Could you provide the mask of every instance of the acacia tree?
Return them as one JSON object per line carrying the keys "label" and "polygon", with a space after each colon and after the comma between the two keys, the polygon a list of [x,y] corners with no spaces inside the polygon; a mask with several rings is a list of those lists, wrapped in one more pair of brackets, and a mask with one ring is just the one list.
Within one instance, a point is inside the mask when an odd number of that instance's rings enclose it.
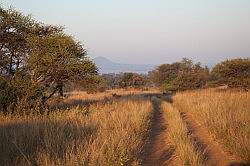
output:
{"label": "acacia tree", "polygon": [[0,7],[0,72],[1,74],[9,77],[10,80],[14,75],[15,73],[26,67],[27,59],[29,55],[30,49],[29,41],[28,40],[29,36],[46,36],[52,33],[62,31],[61,27],[40,24],[29,16],[26,16],[19,12],[13,9],[4,9]]}
{"label": "acacia tree", "polygon": [[1,73],[5,73],[7,75],[14,75],[14,68],[18,69],[22,64],[27,54],[28,50],[28,48],[26,38],[27,36],[31,31],[33,25],[33,21],[27,16],[23,16],[22,14],[11,9],[7,10],[0,8],[0,43],[1,69]]}
{"label": "acacia tree", "polygon": [[29,41],[31,48],[31,55],[28,60],[28,66],[32,76],[32,79],[35,83],[40,84],[44,87],[51,90],[53,92],[44,99],[47,100],[57,92],[63,97],[63,88],[64,84],[71,82],[79,82],[92,76],[97,74],[97,69],[94,63],[88,59],[86,55],[86,51],[80,43],[75,41],[72,37],[60,32],[49,35],[45,37],[30,37]]}
{"label": "acacia tree", "polygon": [[1,93],[0,98],[0,106],[9,107],[10,102],[15,107],[18,105],[26,106],[22,110],[28,110],[28,109],[45,102],[57,92],[63,95],[63,86],[67,83],[76,81],[81,83],[81,80],[91,80],[97,73],[97,69],[94,63],[87,58],[86,51],[80,43],[75,41],[71,36],[64,34],[62,27],[42,24],[36,21],[29,16],[26,16],[16,10],[10,9],[4,9],[0,7],[0,89]]}

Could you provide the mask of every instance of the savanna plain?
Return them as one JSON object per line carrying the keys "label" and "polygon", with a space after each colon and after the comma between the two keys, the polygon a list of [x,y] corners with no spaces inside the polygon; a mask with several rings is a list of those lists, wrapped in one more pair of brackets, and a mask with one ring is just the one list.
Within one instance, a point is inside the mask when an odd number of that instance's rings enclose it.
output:
{"label": "savanna plain", "polygon": [[49,110],[45,113],[41,114],[30,114],[19,116],[18,114],[0,115],[0,165],[42,165],[46,166],[51,165],[234,165],[247,165],[250,161],[250,134],[249,130],[250,122],[250,93],[245,91],[233,90],[223,90],[214,88],[200,90],[188,91],[173,94],[164,94],[154,90],[145,91],[137,90],[125,90],[121,89],[98,93],[94,95],[79,91],[68,94],[64,101],[59,104],[55,103],[50,104],[53,111]]}

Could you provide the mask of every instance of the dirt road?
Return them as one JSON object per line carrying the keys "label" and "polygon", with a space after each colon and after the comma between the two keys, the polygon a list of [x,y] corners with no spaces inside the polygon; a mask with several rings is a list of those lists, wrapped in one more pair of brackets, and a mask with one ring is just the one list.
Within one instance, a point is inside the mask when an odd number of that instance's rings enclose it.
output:
{"label": "dirt road", "polygon": [[[148,166],[152,166],[171,165],[171,160],[176,157],[178,158],[178,154],[176,154],[174,146],[170,144],[167,140],[168,132],[168,123],[164,117],[164,113],[161,107],[162,100],[156,97],[152,99],[153,109],[153,113],[151,131],[150,136],[149,143],[146,147],[146,151],[144,160],[142,165]],[[214,166],[239,166],[244,164],[233,163],[229,156],[223,151],[219,144],[212,139],[207,130],[200,125],[186,112],[179,112],[182,120],[187,128],[188,134],[197,151],[204,152],[201,154],[205,160],[203,165]],[[168,110],[163,110],[166,111]]]}
{"label": "dirt road", "polygon": [[174,153],[174,148],[169,146],[167,140],[166,142],[167,132],[167,124],[165,119],[164,118],[163,113],[161,107],[161,100],[157,98],[153,98],[152,100],[153,108],[153,113],[151,131],[150,135],[149,144],[146,148],[146,151],[145,158],[142,165],[149,166],[153,166],[168,165],[168,163],[171,159]]}

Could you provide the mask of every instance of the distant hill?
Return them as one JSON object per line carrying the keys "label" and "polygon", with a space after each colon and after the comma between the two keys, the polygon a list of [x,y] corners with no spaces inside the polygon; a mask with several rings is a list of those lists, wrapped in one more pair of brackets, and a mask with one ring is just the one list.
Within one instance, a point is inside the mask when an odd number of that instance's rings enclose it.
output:
{"label": "distant hill", "polygon": [[134,72],[144,74],[142,73],[147,73],[149,71],[153,70],[156,65],[138,64],[124,64],[113,62],[108,59],[104,57],[98,57],[94,59],[94,61],[99,69],[99,72],[103,74],[106,73],[113,73],[130,72]]}

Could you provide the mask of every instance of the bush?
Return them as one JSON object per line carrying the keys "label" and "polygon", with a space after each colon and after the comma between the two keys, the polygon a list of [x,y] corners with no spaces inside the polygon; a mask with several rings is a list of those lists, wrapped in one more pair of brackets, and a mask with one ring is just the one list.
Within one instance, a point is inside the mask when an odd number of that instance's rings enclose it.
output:
{"label": "bush", "polygon": [[17,96],[16,106],[13,111],[20,113],[27,113],[36,111],[37,112],[38,110],[41,111],[40,109],[45,106],[45,103],[43,103],[43,100],[45,96],[45,87],[41,86],[38,84],[33,83],[29,75],[25,73],[21,72],[17,72],[14,77],[11,81],[11,83],[14,89]]}
{"label": "bush", "polygon": [[227,60],[218,64],[213,68],[212,73],[213,79],[216,80],[218,85],[227,85],[232,88],[238,88],[249,89],[250,87],[250,60],[249,58],[247,59],[239,59]]}
{"label": "bush", "polygon": [[136,73],[125,73],[120,77],[119,82],[119,87],[123,88],[127,88],[131,87],[136,88],[140,88],[144,86],[145,86],[146,82],[146,80],[144,76]]}
{"label": "bush", "polygon": [[180,91],[196,89],[202,88],[206,83],[206,78],[199,74],[195,73],[185,73],[176,77],[176,78],[169,82],[166,82],[163,86],[164,91]]}
{"label": "bush", "polygon": [[107,88],[107,84],[106,80],[102,77],[98,75],[94,76],[89,77],[82,81],[78,83],[78,86],[80,86],[80,89],[85,91],[89,94],[93,94],[99,92],[105,92]]}
{"label": "bush", "polygon": [[16,113],[21,114],[29,112],[34,112],[34,110],[39,109],[43,106],[42,99],[44,95],[44,89],[32,83],[31,79],[26,75],[23,73],[16,73],[14,77],[10,80],[5,79],[5,78],[0,76],[0,111],[6,113]]}
{"label": "bush", "polygon": [[161,65],[149,74],[152,81],[156,83],[156,85],[161,85],[162,90],[165,91],[179,91],[196,89],[201,88],[206,85],[206,82],[210,79],[209,70],[207,67],[202,67],[200,63],[193,64],[192,60],[191,60],[184,58],[181,62],[177,62],[172,64],[165,64]]}
{"label": "bush", "polygon": [[7,112],[9,107],[10,107],[11,104],[16,102],[17,101],[17,97],[15,91],[15,90],[11,85],[4,77],[0,76],[0,111],[5,112]]}

